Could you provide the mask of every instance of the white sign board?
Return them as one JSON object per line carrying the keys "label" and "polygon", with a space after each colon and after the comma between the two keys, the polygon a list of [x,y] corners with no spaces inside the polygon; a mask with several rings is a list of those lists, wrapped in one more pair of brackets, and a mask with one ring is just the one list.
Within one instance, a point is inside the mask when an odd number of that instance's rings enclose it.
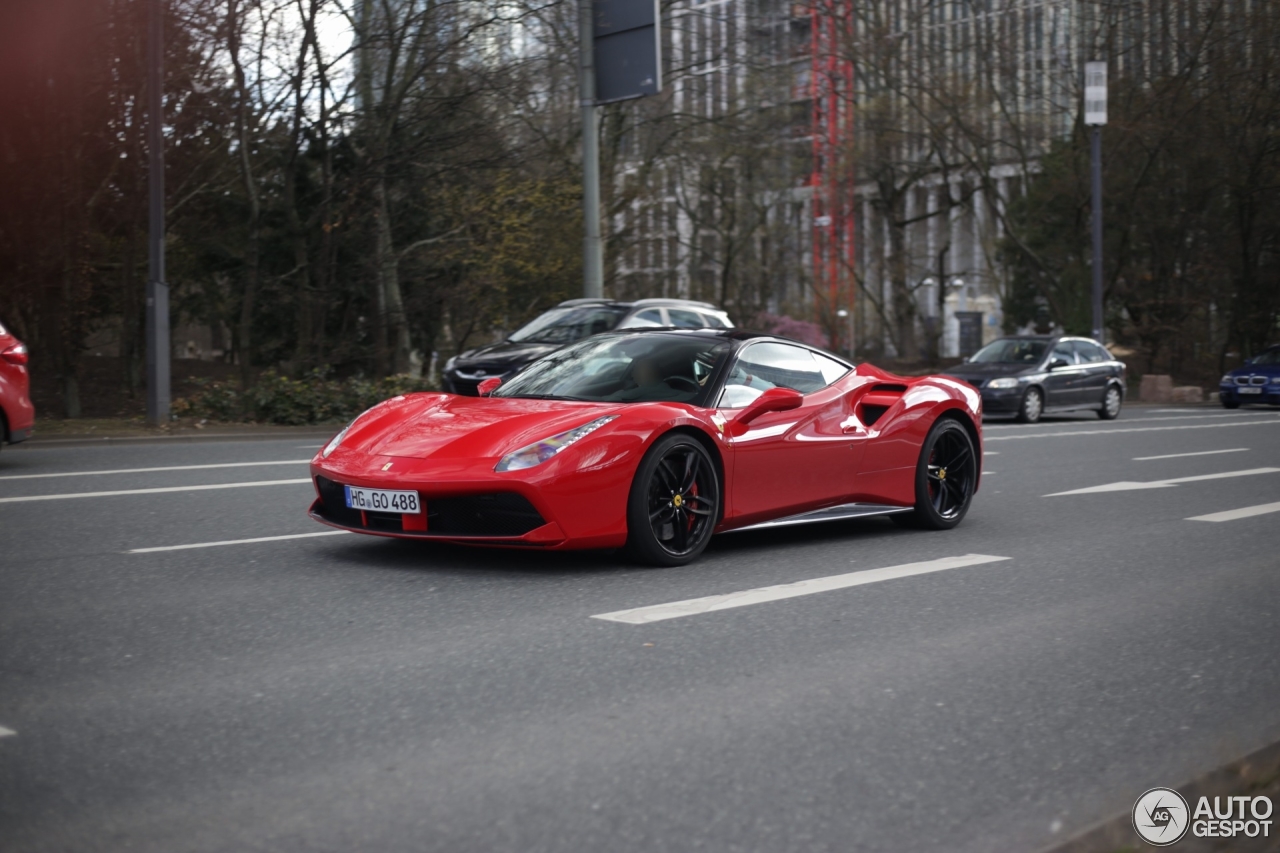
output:
{"label": "white sign board", "polygon": [[1098,126],[1107,124],[1107,64],[1103,62],[1086,62],[1085,67],[1084,108],[1084,124],[1091,126]]}

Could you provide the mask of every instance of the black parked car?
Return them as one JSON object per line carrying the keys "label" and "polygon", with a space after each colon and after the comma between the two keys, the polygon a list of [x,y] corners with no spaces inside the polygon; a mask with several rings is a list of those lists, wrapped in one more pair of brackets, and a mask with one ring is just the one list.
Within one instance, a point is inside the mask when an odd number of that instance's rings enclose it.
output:
{"label": "black parked car", "polygon": [[496,377],[506,379],[528,364],[552,351],[588,336],[618,328],[661,327],[690,328],[732,328],[733,324],[725,313],[709,303],[678,299],[644,299],[633,302],[622,302],[603,299],[581,298],[566,301],[547,311],[513,333],[504,341],[468,350],[446,361],[442,373],[443,390],[462,395],[476,396],[479,382]]}
{"label": "black parked car", "polygon": [[1110,420],[1118,416],[1124,398],[1126,366],[1095,341],[1083,338],[1051,336],[1017,336],[994,341],[946,374],[966,382],[981,390],[986,415],[1012,415],[1022,422],[1035,423],[1044,413],[1094,409],[1101,419]]}

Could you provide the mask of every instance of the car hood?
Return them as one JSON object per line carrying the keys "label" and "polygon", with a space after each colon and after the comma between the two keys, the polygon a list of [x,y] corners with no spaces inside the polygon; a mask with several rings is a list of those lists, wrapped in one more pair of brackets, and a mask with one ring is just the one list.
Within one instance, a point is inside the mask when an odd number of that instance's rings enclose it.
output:
{"label": "car hood", "polygon": [[376,456],[437,459],[499,457],[530,444],[620,410],[618,404],[584,403],[570,401],[467,397],[448,394],[422,394],[404,398],[410,405],[396,405],[372,411],[358,422],[341,447]]}
{"label": "car hood", "polygon": [[1271,377],[1280,376],[1280,365],[1245,365],[1228,372],[1228,375],[1233,377],[1254,375]]}
{"label": "car hood", "polygon": [[523,366],[561,347],[561,344],[504,341],[469,350],[459,355],[455,360],[454,369],[467,371],[487,368],[491,370],[503,370]]}
{"label": "car hood", "polygon": [[945,375],[972,382],[978,382],[993,378],[1007,376],[1016,376],[1021,374],[1039,372],[1039,365],[1030,365],[1014,363],[964,363],[944,372]]}

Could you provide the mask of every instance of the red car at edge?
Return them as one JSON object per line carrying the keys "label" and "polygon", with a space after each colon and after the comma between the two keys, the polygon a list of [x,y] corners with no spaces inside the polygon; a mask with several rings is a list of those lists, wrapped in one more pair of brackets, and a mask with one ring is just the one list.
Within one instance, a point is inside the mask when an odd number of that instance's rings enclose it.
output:
{"label": "red car at edge", "polygon": [[28,366],[28,352],[25,345],[0,324],[0,445],[7,443],[17,443],[29,438],[33,431],[35,409],[30,400]]}
{"label": "red car at edge", "polygon": [[549,549],[625,548],[641,562],[674,567],[698,558],[713,533],[870,515],[889,515],[905,525],[945,530],[961,522],[978,488],[981,470],[981,397],[971,386],[945,377],[899,377],[789,340],[737,330],[647,329],[601,334],[547,355],[505,382],[487,380],[477,398],[425,392],[392,398],[363,413],[332,439],[310,463],[317,494],[309,515],[325,525],[376,535],[497,546]]}

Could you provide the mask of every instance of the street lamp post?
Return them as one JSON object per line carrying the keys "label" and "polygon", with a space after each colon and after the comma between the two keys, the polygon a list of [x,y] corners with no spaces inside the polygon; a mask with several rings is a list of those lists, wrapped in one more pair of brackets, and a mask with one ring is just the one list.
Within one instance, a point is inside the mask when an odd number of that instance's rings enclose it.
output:
{"label": "street lamp post", "polygon": [[1107,62],[1095,61],[1085,63],[1084,123],[1092,129],[1091,150],[1092,192],[1091,215],[1092,237],[1092,334],[1094,339],[1103,344],[1103,250],[1101,148],[1101,127],[1107,123]]}
{"label": "street lamp post", "polygon": [[165,230],[163,132],[163,0],[150,0],[147,62],[148,74],[149,262],[146,296],[146,314],[147,420],[153,427],[167,423],[170,416],[170,350],[169,289],[165,280],[164,234]]}

